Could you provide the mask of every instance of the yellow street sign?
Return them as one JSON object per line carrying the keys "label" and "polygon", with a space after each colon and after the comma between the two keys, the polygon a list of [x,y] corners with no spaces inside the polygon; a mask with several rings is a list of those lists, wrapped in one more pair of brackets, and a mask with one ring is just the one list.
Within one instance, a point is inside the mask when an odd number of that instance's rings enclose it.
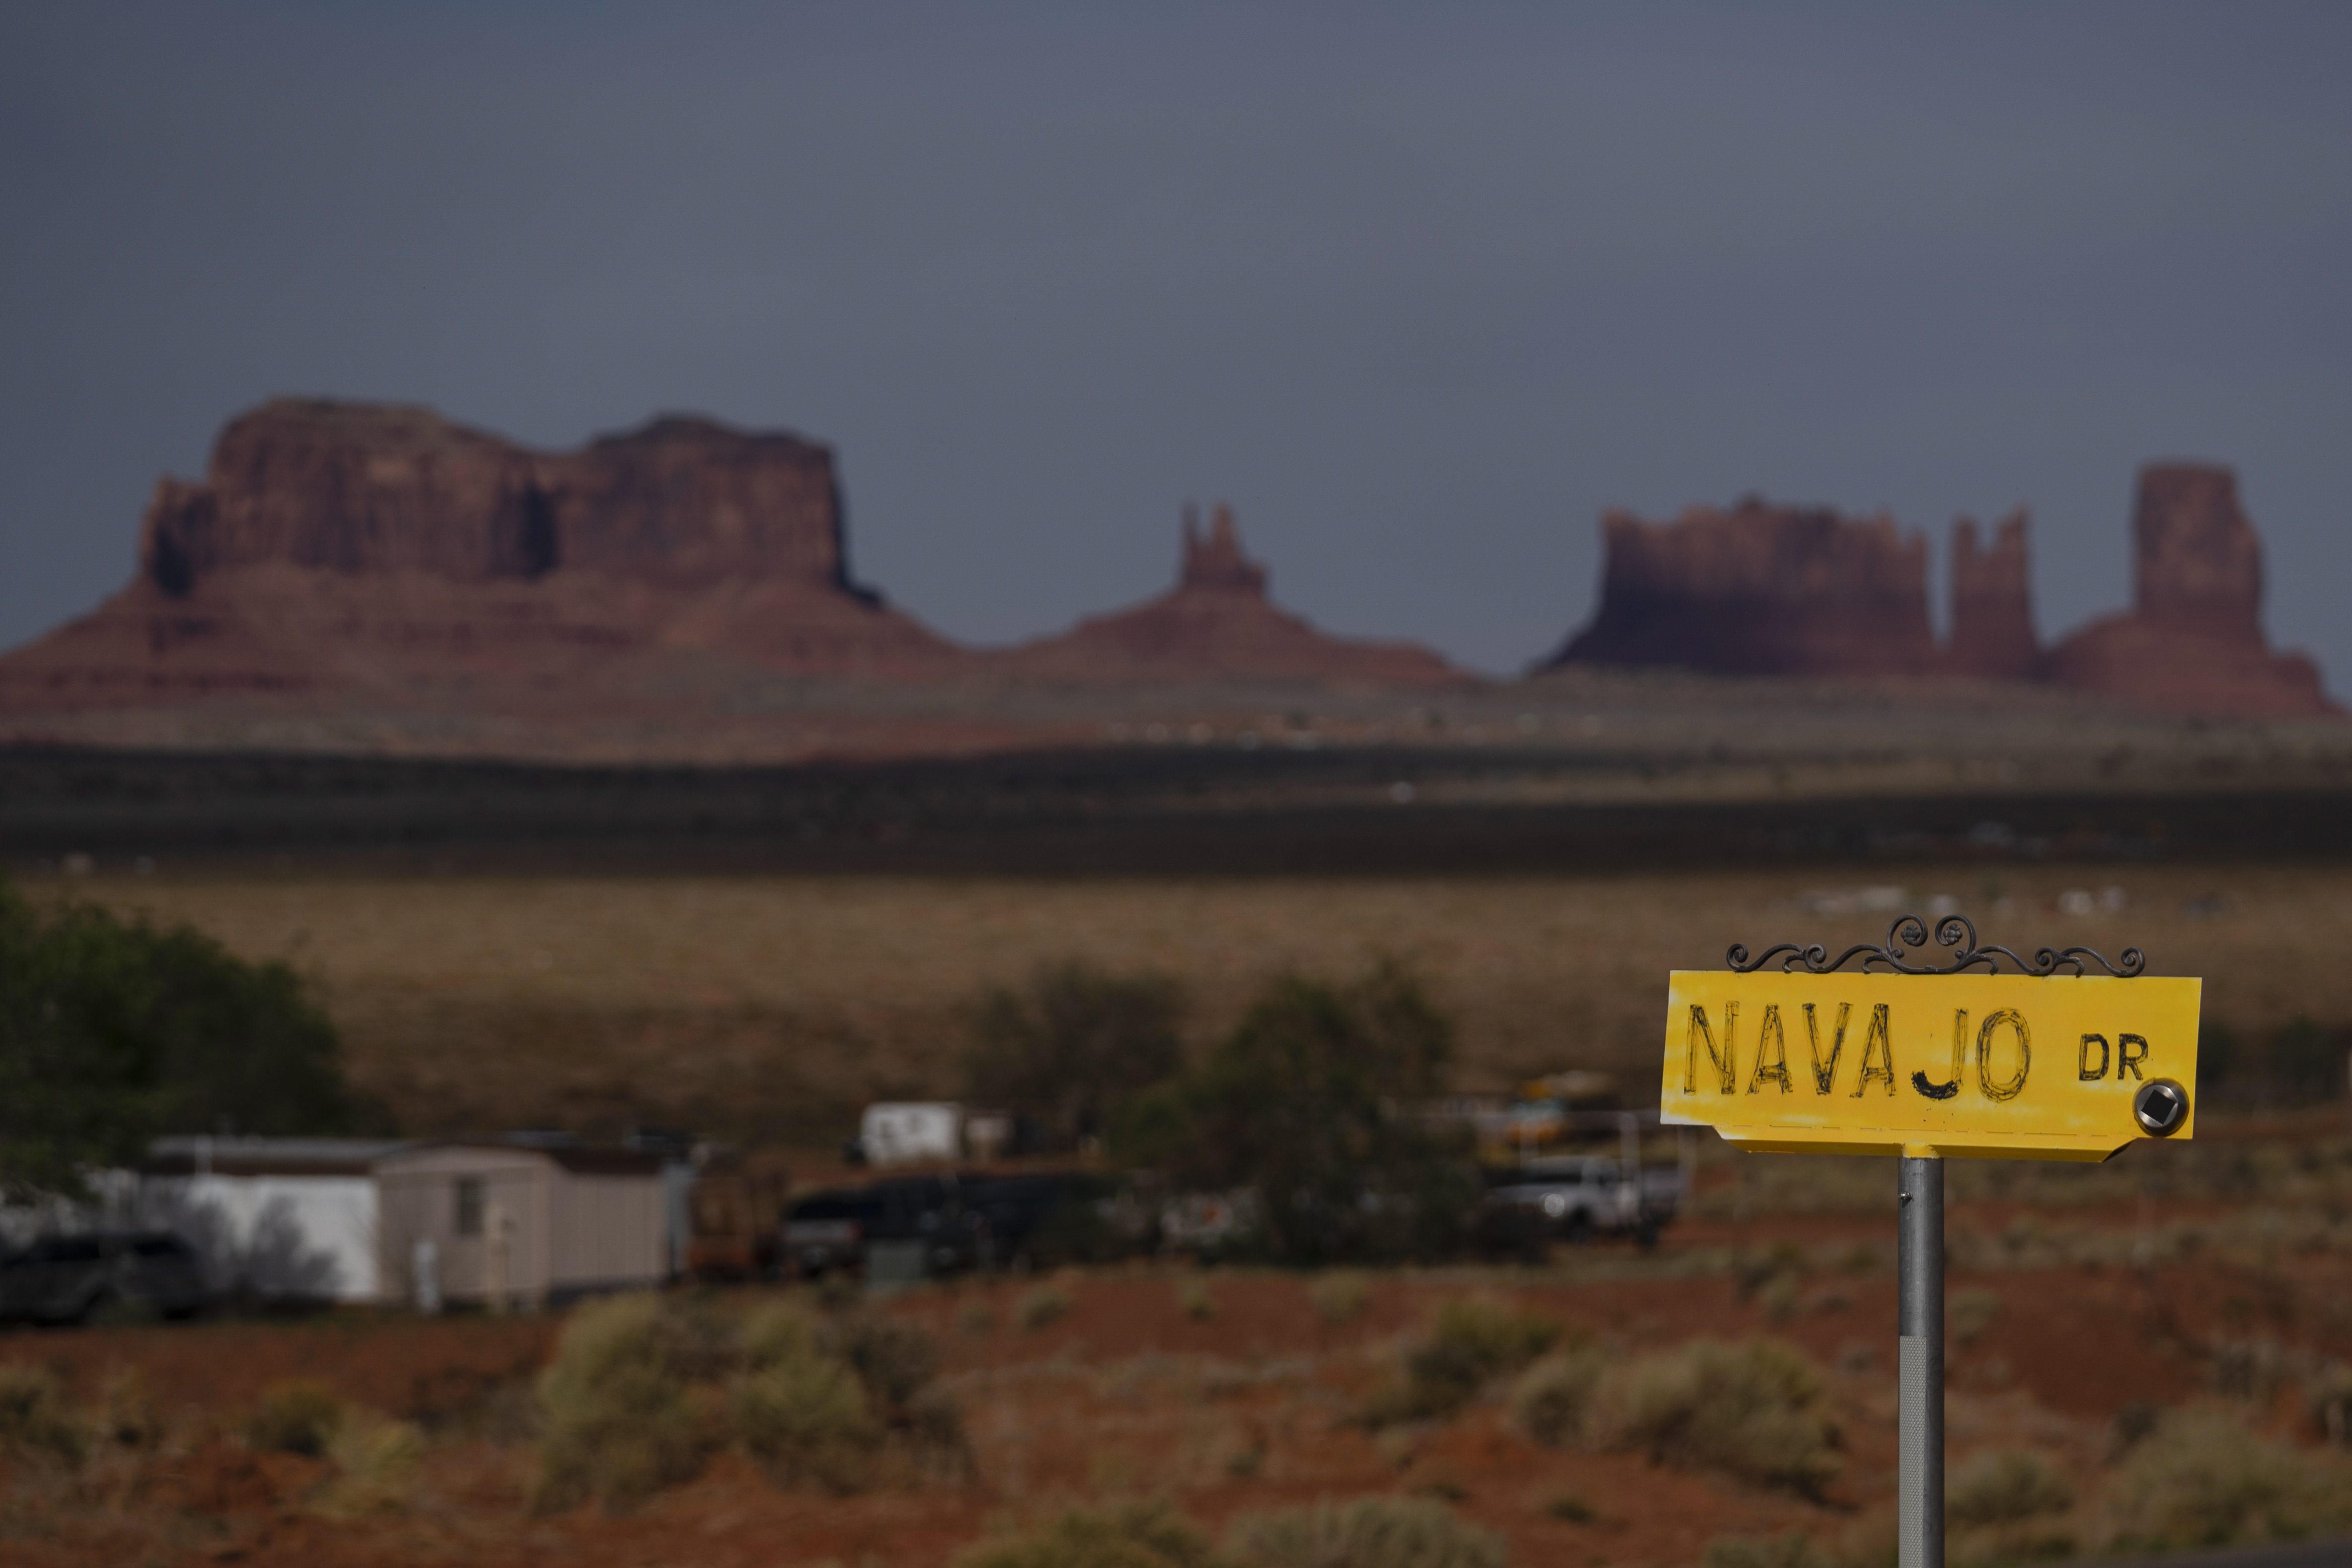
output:
{"label": "yellow street sign", "polygon": [[2102,1161],[2143,1136],[2190,1137],[2201,985],[2200,979],[2039,974],[1675,971],[1670,977],[1660,1117],[1666,1124],[1713,1125],[1724,1139],[1749,1150]]}

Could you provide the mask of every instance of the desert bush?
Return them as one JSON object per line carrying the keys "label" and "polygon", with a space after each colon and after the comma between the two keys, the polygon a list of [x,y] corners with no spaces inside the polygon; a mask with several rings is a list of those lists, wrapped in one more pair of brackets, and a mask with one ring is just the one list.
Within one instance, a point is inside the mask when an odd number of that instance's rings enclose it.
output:
{"label": "desert bush", "polygon": [[1034,1331],[1067,1316],[1072,1305],[1070,1296],[1057,1286],[1039,1285],[1025,1291],[1013,1302],[1013,1316],[1016,1326],[1024,1331]]}
{"label": "desert bush", "polygon": [[938,1366],[937,1347],[922,1329],[885,1317],[859,1312],[823,1325],[790,1304],[774,1304],[752,1315],[742,1334],[745,1368],[729,1385],[727,1406],[738,1441],[781,1481],[808,1480],[837,1493],[859,1490],[881,1482],[893,1458],[936,1468],[942,1460],[959,1468],[966,1454],[961,1413],[953,1400],[933,1386]]}
{"label": "desert bush", "polygon": [[1321,1321],[1330,1323],[1349,1321],[1360,1315],[1369,1304],[1370,1290],[1370,1281],[1364,1274],[1354,1270],[1334,1270],[1318,1275],[1307,1289],[1309,1304]]}
{"label": "desert bush", "polygon": [[938,1370],[938,1351],[930,1336],[918,1326],[878,1315],[860,1314],[844,1320],[835,1331],[837,1352],[853,1371],[878,1409],[886,1414],[905,1408],[935,1379]]}
{"label": "desert bush", "polygon": [[1502,1542],[1492,1533],[1463,1521],[1443,1504],[1428,1500],[1374,1497],[1342,1505],[1326,1503],[1236,1518],[1224,1540],[1228,1553],[1242,1568],[1503,1568],[1507,1557]]}
{"label": "desert bush", "polygon": [[2040,1457],[2029,1452],[2011,1450],[1980,1454],[1953,1472],[1947,1486],[1946,1512],[1951,1524],[1966,1529],[2012,1525],[2067,1509],[2074,1501],[2071,1486]]}
{"label": "desert bush", "polygon": [[1836,1468],[1830,1453],[1831,1427],[1820,1412],[1820,1381],[1798,1352],[1775,1341],[1757,1340],[1738,1343],[1701,1340],[1609,1370],[1596,1384],[1586,1417],[1587,1440],[1596,1448],[1644,1451],[1656,1462],[1721,1471],[1740,1479],[1817,1497]]}
{"label": "desert bush", "polygon": [[1580,1438],[1585,1415],[1606,1366],[1604,1357],[1588,1348],[1549,1354],[1529,1366],[1514,1384],[1509,1398],[1510,1412],[1522,1429],[1541,1445],[1555,1447],[1565,1447]]}
{"label": "desert bush", "polygon": [[331,1388],[312,1379],[288,1379],[267,1385],[244,1425],[247,1445],[257,1450],[289,1453],[316,1458],[324,1456],[344,1417],[343,1405]]}
{"label": "desert bush", "polygon": [[142,1375],[134,1367],[110,1366],[100,1378],[96,1396],[89,1411],[89,1425],[95,1440],[125,1447],[145,1447],[160,1440],[163,1431],[163,1421]]}
{"label": "desert bush", "polygon": [[2107,1491],[2118,1545],[2143,1550],[2294,1538],[2352,1522],[2352,1475],[2334,1455],[2304,1452],[2253,1431],[2239,1415],[2221,1406],[2197,1405],[2168,1413],[2132,1450]]}
{"label": "desert bush", "polygon": [[66,1404],[54,1375],[46,1369],[17,1361],[0,1363],[0,1446],[16,1457],[75,1464],[81,1459],[87,1446],[87,1434]]}
{"label": "desert bush", "polygon": [[1733,1535],[1718,1536],[1708,1542],[1702,1560],[1703,1568],[1823,1568],[1824,1559],[1815,1552],[1810,1539],[1800,1531],[1766,1537]]}
{"label": "desert bush", "polygon": [[542,1512],[568,1508],[593,1499],[618,1510],[698,1473],[715,1436],[690,1395],[696,1375],[708,1373],[720,1359],[715,1331],[706,1321],[695,1321],[649,1293],[616,1297],[577,1309],[562,1331],[552,1363],[541,1377],[539,1391],[543,1424],[540,1478],[533,1502]]}
{"label": "desert bush", "polygon": [[1524,1366],[1549,1349],[1560,1332],[1558,1322],[1517,1311],[1497,1302],[1479,1298],[1460,1298],[1443,1305],[1427,1337],[1407,1353],[1401,1380],[1376,1394],[1360,1415],[1366,1425],[1447,1417],[1463,1409],[1492,1379]]}
{"label": "desert bush", "polygon": [[799,1302],[790,1300],[767,1301],[755,1309],[742,1323],[739,1349],[743,1363],[753,1370],[819,1353],[820,1325]]}
{"label": "desert bush", "polygon": [[415,1425],[363,1411],[352,1411],[341,1422],[326,1450],[337,1472],[319,1504],[319,1510],[331,1517],[351,1519],[404,1512],[413,1500],[415,1474],[425,1451],[424,1435]]}
{"label": "desert bush", "polygon": [[871,1481],[883,1432],[871,1412],[857,1377],[845,1363],[812,1352],[770,1363],[740,1377],[730,1389],[730,1412],[737,1436],[748,1451],[786,1479],[806,1479],[837,1493],[856,1490]]}
{"label": "desert bush", "polygon": [[1204,1531],[1163,1504],[1149,1503],[1098,1510],[1076,1508],[1029,1530],[982,1542],[958,1555],[954,1568],[1218,1568],[1219,1559]]}
{"label": "desert bush", "polygon": [[1176,1292],[1179,1308],[1185,1317],[1195,1321],[1207,1321],[1214,1319],[1218,1311],[1218,1304],[1206,1281],[1194,1276],[1187,1276],[1178,1281]]}

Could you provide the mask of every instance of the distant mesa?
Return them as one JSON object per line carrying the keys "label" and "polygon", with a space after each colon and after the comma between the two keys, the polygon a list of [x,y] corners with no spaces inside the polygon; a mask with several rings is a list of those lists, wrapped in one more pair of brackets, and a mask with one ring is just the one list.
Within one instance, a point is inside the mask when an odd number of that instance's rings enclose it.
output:
{"label": "distant mesa", "polygon": [[2135,604],[2131,612],[2095,622],[2060,643],[2048,656],[2051,679],[2163,711],[2254,718],[2313,717],[2341,712],[2325,695],[2320,671],[2308,656],[2271,652],[2260,621],[2263,577],[2260,542],[2239,501],[2235,474],[2225,467],[2177,462],[2149,465],[2139,475],[2134,516]]}
{"label": "distant mesa", "polygon": [[1167,593],[1130,609],[1085,620],[1068,632],[990,656],[994,668],[1020,677],[1083,682],[1209,679],[1284,679],[1424,687],[1464,679],[1436,654],[1411,643],[1355,641],[1330,637],[1270,602],[1265,567],[1244,554],[1231,507],[1215,505],[1205,535],[1189,506],[1182,520],[1182,556],[1177,584]]}
{"label": "distant mesa", "polygon": [[1592,621],[1538,668],[1580,664],[1679,668],[1722,674],[1845,679],[1940,675],[1979,679],[2046,681],[2112,697],[2157,711],[2230,717],[2288,718],[2337,715],[2309,658],[2271,653],[2260,627],[2261,544],[2238,502],[2234,473],[2225,468],[2171,462],[2142,470],[2135,515],[2136,603],[2133,612],[2095,623],[2045,652],[2033,631],[2029,584],[2028,518],[2021,509],[2000,521],[1987,548],[1973,519],[1958,519],[1952,536],[1950,639],[1938,646],[1928,626],[1924,538],[1901,534],[1889,518],[1850,519],[1827,510],[1777,507],[1751,496],[1727,512],[1702,507],[1664,524],[1613,511],[1603,518],[1606,560],[1600,607]]}
{"label": "distant mesa", "polygon": [[707,656],[794,673],[924,675],[950,668],[958,650],[852,582],[844,546],[840,490],[830,449],[786,434],[748,435],[700,418],[667,417],[570,453],[541,453],[450,423],[427,408],[279,399],[237,418],[221,433],[204,481],[162,480],[145,516],[137,578],[91,613],[0,660],[0,705],[14,710],[173,701],[223,692],[290,692],[421,683],[540,684],[586,680],[617,658],[650,652]]}
{"label": "distant mesa", "polygon": [[1727,511],[1696,507],[1669,524],[1652,523],[1619,510],[1605,515],[1606,566],[1599,614],[1550,662],[1677,667],[1743,674],[1837,678],[1916,675],[1930,672],[1937,658],[1925,596],[1925,542],[1901,534],[1888,517],[1852,521],[1828,510],[1774,507],[1751,495]]}

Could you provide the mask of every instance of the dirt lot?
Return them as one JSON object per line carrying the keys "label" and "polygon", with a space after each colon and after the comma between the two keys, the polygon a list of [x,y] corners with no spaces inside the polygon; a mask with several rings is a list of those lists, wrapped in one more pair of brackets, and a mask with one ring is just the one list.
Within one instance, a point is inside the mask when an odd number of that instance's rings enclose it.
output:
{"label": "dirt lot", "polygon": [[[72,1401],[142,1436],[100,1444],[77,1469],[19,1451],[0,1504],[0,1562],[114,1563],[924,1565],[1072,1504],[1159,1497],[1213,1528],[1236,1512],[1377,1494],[1432,1496],[1504,1539],[1513,1563],[1697,1564],[1720,1537],[1805,1534],[1835,1563],[1875,1562],[1889,1535],[1894,1461],[1892,1173],[1885,1163],[1738,1156],[1716,1147],[1694,1212],[1653,1256],[1605,1245],[1563,1252],[1541,1268],[1409,1270],[1363,1278],[1358,1300],[1322,1276],[1142,1264],[1033,1280],[928,1287],[871,1309],[922,1326],[938,1344],[973,1458],[970,1478],[840,1496],[776,1485],[747,1458],[724,1450],[695,1479],[629,1510],[531,1511],[541,1418],[532,1388],[562,1325],[559,1317],[332,1318],[20,1333],[0,1340],[0,1361],[52,1368]],[[2334,1111],[2293,1121],[2211,1121],[2195,1146],[2136,1149],[2109,1167],[1961,1165],[1953,1179],[1949,1427],[1955,1475],[1986,1453],[2030,1452],[2063,1493],[2037,1516],[2034,1553],[2095,1550],[2111,1542],[2167,1409],[2210,1408],[2248,1444],[2284,1439],[2325,1467],[2327,1432],[2312,1398],[2352,1357],[2352,1149]],[[1767,1335],[1797,1347],[1820,1381],[1834,1468],[1816,1496],[1747,1480],[1674,1454],[1537,1444],[1507,1407],[1505,1375],[1458,1413],[1368,1428],[1352,1419],[1391,1384],[1442,1304],[1465,1297],[1538,1314],[1613,1363],[1669,1354],[1698,1339]],[[352,1407],[416,1423],[425,1442],[415,1477],[363,1510],[336,1500],[336,1461],[257,1448],[246,1421],[266,1388],[296,1374],[322,1381]],[[715,1300],[719,1313],[743,1312],[766,1293],[740,1289]]]}
{"label": "dirt lot", "polygon": [[952,1092],[963,1005],[977,988],[1068,955],[1180,975],[1194,994],[1196,1040],[1224,1027],[1265,977],[1286,969],[1340,973],[1383,952],[1410,957],[1459,1021],[1463,1087],[1489,1088],[1567,1065],[1621,1065],[1639,1078],[1653,1070],[1664,974],[1674,967],[1717,967],[1729,942],[1882,940],[1891,902],[1924,911],[1938,894],[1954,900],[1989,942],[2143,946],[2154,973],[2205,974],[2208,1017],[2255,1033],[2300,1014],[2330,1025],[2352,1020],[2352,978],[2336,937],[2352,921],[2352,871],[2339,868],[2062,867],[1844,870],[1815,882],[1783,872],[1479,879],[1103,881],[770,877],[326,875],[258,858],[240,869],[52,879],[30,885],[194,923],[247,956],[288,959],[315,977],[348,1042],[353,1073],[415,1132],[561,1125],[610,1133],[636,1121],[827,1146],[847,1133],[866,1098]]}

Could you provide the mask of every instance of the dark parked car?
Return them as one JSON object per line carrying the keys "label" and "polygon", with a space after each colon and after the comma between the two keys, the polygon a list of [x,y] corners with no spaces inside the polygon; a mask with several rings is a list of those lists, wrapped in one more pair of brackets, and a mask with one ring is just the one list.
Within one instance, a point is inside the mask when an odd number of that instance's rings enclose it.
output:
{"label": "dark parked car", "polygon": [[1116,1179],[1086,1173],[1040,1173],[1010,1175],[945,1173],[882,1180],[859,1188],[834,1189],[809,1194],[792,1204],[783,1222],[783,1253],[803,1278],[859,1268],[872,1244],[919,1244],[921,1273],[931,1276],[1008,1268],[1015,1271],[1074,1261],[1107,1261],[1151,1249],[1154,1213]]}
{"label": "dark parked car", "polygon": [[44,1237],[0,1262],[0,1317],[49,1323],[79,1322],[110,1307],[142,1308],[167,1317],[186,1317],[203,1310],[209,1299],[202,1258],[187,1242],[166,1231],[97,1233]]}

